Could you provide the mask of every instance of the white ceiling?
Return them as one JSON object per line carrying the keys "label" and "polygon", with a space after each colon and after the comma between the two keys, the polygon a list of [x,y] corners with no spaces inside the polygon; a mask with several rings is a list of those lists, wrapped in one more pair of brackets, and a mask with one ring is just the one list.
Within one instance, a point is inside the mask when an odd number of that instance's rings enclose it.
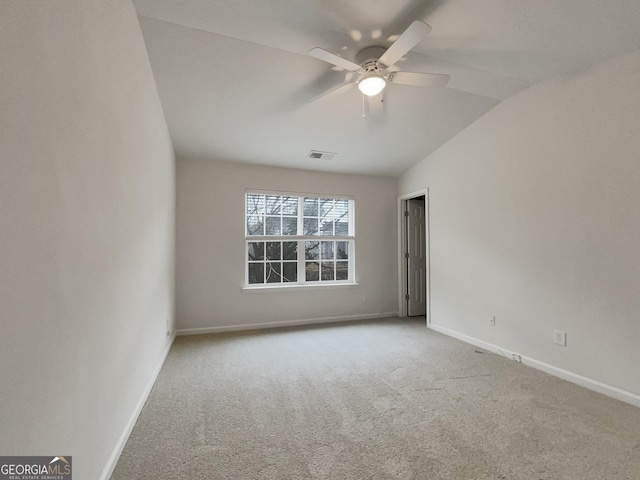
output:
{"label": "white ceiling", "polygon": [[[584,69],[603,60],[640,48],[640,0],[288,0],[134,0],[176,153],[182,157],[236,161],[334,172],[397,175],[421,160],[504,99],[540,81]],[[391,84],[385,89],[383,106],[375,113],[362,118],[362,97],[357,89],[309,104],[310,100],[343,83],[346,74],[306,54],[312,47],[321,47],[353,61],[358,50],[374,44],[386,47],[416,19],[427,22],[434,30],[398,64],[401,70],[452,74],[447,88],[422,88]],[[338,153],[332,160],[313,160],[305,157],[311,149]]]}

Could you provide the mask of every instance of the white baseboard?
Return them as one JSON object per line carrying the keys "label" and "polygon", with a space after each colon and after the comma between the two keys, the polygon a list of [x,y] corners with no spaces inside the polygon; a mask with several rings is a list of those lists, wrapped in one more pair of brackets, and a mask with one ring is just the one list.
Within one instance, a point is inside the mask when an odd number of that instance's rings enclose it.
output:
{"label": "white baseboard", "polygon": [[428,328],[492,352],[506,357],[512,360],[514,354],[520,355],[523,364],[586,388],[635,406],[640,407],[640,395],[635,394],[624,390],[554,366],[529,357],[523,356],[516,352],[511,351],[483,341],[431,323]]}
{"label": "white baseboard", "polygon": [[142,410],[153,387],[162,368],[177,335],[174,333],[160,360],[158,365],[140,398],[122,433],[119,438],[106,464],[100,477],[100,480],[109,480],[114,471],[120,456],[124,448]]}
{"label": "white baseboard", "polygon": [[210,327],[185,329],[176,330],[176,335],[180,336],[227,332],[260,329],[264,329],[281,327],[300,326],[314,324],[330,323],[354,321],[367,320],[392,317],[397,317],[399,312],[385,312],[381,313],[364,314],[317,318],[285,321],[245,324]]}

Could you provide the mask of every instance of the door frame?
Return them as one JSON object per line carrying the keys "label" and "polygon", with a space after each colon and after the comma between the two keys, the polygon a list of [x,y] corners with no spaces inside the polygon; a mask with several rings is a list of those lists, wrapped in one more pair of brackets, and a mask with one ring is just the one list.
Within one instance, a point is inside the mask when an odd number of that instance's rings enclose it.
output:
{"label": "door frame", "polygon": [[425,267],[426,277],[425,293],[426,305],[426,325],[429,326],[431,322],[430,270],[430,226],[429,203],[429,189],[424,189],[401,195],[397,197],[397,214],[398,252],[398,311],[400,317],[407,317],[407,303],[405,297],[408,288],[407,275],[407,263],[404,255],[407,242],[406,227],[407,229],[407,220],[404,214],[408,201],[413,198],[424,196],[425,200],[425,221],[426,263]]}

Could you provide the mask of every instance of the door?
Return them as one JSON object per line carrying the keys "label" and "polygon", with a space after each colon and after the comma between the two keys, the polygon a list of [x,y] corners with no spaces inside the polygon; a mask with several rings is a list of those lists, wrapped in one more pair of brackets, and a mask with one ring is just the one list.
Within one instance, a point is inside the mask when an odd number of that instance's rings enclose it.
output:
{"label": "door", "polygon": [[426,314],[426,215],[425,200],[423,196],[418,198],[410,199],[406,202],[406,209],[405,217],[407,220],[407,252],[405,256],[407,263],[407,316],[420,316]]}

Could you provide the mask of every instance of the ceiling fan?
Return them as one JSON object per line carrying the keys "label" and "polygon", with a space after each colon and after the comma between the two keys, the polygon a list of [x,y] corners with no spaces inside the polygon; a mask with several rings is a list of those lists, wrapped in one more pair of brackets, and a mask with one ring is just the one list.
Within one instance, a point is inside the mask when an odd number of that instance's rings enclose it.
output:
{"label": "ceiling fan", "polygon": [[387,83],[392,83],[424,87],[442,87],[450,80],[450,75],[443,74],[408,72],[393,70],[389,69],[425,37],[431,31],[431,27],[425,23],[415,20],[389,48],[374,46],[368,47],[360,51],[356,57],[356,63],[320,48],[312,48],[307,54],[323,61],[357,74],[356,79],[348,82],[313,100],[314,102],[322,98],[339,94],[357,85],[359,90],[365,95],[370,97],[378,95],[386,87]]}

